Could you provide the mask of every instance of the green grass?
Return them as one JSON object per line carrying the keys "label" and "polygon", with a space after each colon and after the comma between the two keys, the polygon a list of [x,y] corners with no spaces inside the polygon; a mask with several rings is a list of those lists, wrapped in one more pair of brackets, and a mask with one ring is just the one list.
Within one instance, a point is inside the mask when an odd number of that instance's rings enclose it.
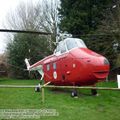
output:
{"label": "green grass", "polygon": [[[120,92],[118,91],[103,91],[105,90],[98,91],[100,95],[101,96],[96,97],[90,95],[90,91],[88,90],[80,90],[79,93],[79,98],[75,99],[70,97],[70,90],[54,90],[45,89],[45,101],[44,105],[41,101],[41,93],[35,93],[33,88],[0,88],[0,109],[56,109],[57,112],[59,112],[59,116],[49,117],[42,117],[39,119],[44,120],[70,120],[119,120],[120,118]],[[35,85],[40,82],[37,80],[15,80],[4,78],[5,79],[0,78],[0,84],[9,84],[14,85],[12,84],[21,85]],[[117,87],[117,83],[115,82],[109,82],[107,83],[99,83],[98,86],[113,87]]]}

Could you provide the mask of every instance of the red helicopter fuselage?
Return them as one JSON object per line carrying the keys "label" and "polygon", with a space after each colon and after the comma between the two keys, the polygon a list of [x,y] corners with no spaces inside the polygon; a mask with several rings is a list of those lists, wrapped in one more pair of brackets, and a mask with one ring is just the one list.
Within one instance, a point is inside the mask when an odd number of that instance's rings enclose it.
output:
{"label": "red helicopter fuselage", "polygon": [[[31,68],[37,67],[42,64],[42,68],[44,73],[44,79],[45,83],[50,81],[52,85],[53,84],[56,85],[60,85],[69,86],[67,85],[82,86],[93,85],[100,81],[103,81],[108,76],[109,72],[109,63],[107,59],[101,55],[94,52],[87,48],[84,43],[81,39],[72,38],[68,38],[61,42],[60,42],[55,51],[54,54],[47,57],[31,66]],[[75,44],[73,41],[73,40],[77,42]],[[72,41],[72,45],[71,43]]]}

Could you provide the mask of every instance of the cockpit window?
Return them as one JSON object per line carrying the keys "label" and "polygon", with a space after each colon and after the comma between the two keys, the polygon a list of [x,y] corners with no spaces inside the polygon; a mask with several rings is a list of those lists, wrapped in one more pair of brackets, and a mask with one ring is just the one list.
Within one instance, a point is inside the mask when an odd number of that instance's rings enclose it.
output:
{"label": "cockpit window", "polygon": [[86,48],[86,46],[82,40],[80,39],[75,38],[71,39],[72,38],[66,40],[67,49],[69,50],[76,47],[82,48]]}
{"label": "cockpit window", "polygon": [[55,53],[59,52],[62,53],[66,52],[66,48],[65,43],[64,41],[60,41],[62,42],[58,42],[60,43],[58,44],[56,49],[55,52]]}
{"label": "cockpit window", "polygon": [[78,47],[83,48],[87,48],[87,47],[84,42],[80,39],[76,39],[78,46]]}
{"label": "cockpit window", "polygon": [[[87,48],[85,44],[81,39],[75,38],[68,38],[63,41],[59,42],[55,51],[54,52],[55,54],[60,55],[68,50],[71,50],[73,48],[77,48],[75,47],[80,48]],[[66,49],[66,47],[67,47],[67,48]]]}
{"label": "cockpit window", "polygon": [[67,40],[66,43],[68,50],[69,50],[78,46],[76,41],[73,39],[69,39],[71,40]]}
{"label": "cockpit window", "polygon": [[58,43],[55,53],[56,53],[60,51],[60,45]]}
{"label": "cockpit window", "polygon": [[64,41],[60,42],[59,46],[60,44],[60,49],[61,53],[67,52],[66,51],[66,49]]}

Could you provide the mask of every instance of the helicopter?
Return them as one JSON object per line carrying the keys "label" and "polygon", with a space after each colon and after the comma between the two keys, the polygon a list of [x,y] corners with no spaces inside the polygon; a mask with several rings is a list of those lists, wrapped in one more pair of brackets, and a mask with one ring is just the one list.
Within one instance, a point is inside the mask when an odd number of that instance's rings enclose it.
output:
{"label": "helicopter", "polygon": [[[57,44],[57,46],[53,54],[48,56],[41,60],[37,62],[32,65],[30,65],[28,60],[26,57],[25,61],[27,68],[28,71],[38,71],[41,76],[41,81],[43,78],[45,83],[50,82],[50,84],[60,86],[95,86],[97,82],[103,81],[105,80],[109,73],[110,65],[108,60],[103,56],[87,48],[87,47],[82,39],[77,38],[73,38],[71,34],[62,34],[62,35],[58,37],[61,39]],[[77,96],[77,91],[75,90],[73,90],[71,94],[72,97]],[[92,95],[97,95],[97,90],[93,89],[91,91]],[[39,88],[35,88],[38,89],[39,92]]]}
{"label": "helicopter", "polygon": [[[38,71],[38,72],[41,76],[41,80],[45,79],[44,80],[45,84],[46,83],[50,82],[50,84],[61,86],[95,86],[97,83],[105,80],[109,73],[110,67],[109,61],[103,56],[93,51],[88,48],[87,47],[82,39],[77,38],[73,38],[71,34],[65,34],[60,34],[58,38],[57,45],[56,49],[55,49],[53,54],[48,56],[41,60],[37,62],[32,65],[29,64],[29,60],[26,58],[25,57],[25,61],[27,68],[28,71]],[[14,30],[4,29],[0,29],[0,32],[13,32],[31,34],[51,35],[53,33],[42,32],[38,31],[20,30]],[[77,92],[78,91],[74,90],[70,93],[72,97],[77,96]],[[97,95],[97,90],[95,89],[91,89],[92,96],[93,95]],[[36,91],[39,91],[40,85],[40,84],[36,87]]]}

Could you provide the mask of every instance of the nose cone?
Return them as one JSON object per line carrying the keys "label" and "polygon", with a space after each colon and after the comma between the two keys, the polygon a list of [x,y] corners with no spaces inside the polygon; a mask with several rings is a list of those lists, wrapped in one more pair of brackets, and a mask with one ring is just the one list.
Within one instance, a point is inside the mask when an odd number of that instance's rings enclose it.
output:
{"label": "nose cone", "polygon": [[95,65],[93,62],[93,67],[94,65],[93,70],[93,74],[95,78],[102,80],[106,78],[108,76],[110,67],[109,62],[106,58],[102,57],[97,58],[95,61],[96,61]]}

